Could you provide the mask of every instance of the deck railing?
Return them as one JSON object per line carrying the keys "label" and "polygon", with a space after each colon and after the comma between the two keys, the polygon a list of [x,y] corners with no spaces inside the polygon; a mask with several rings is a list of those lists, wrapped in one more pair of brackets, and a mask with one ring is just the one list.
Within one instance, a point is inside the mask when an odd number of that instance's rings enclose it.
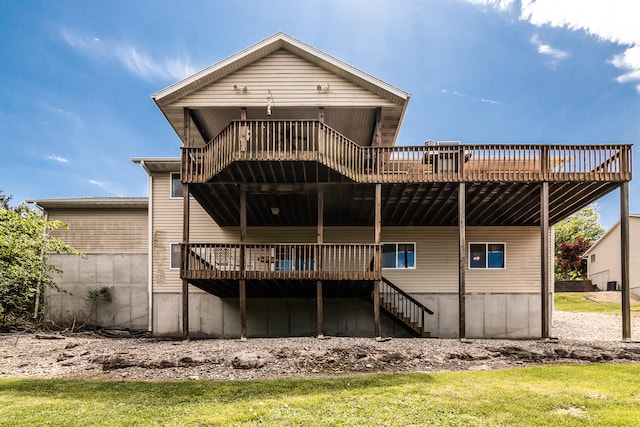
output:
{"label": "deck railing", "polygon": [[182,256],[181,277],[185,279],[199,280],[220,279],[292,279],[327,280],[381,280],[381,270],[375,268],[374,260],[381,246],[373,244],[328,243],[324,244],[284,243],[259,244],[255,243],[239,244],[211,243],[190,243],[182,246]]}
{"label": "deck railing", "polygon": [[539,144],[517,145],[471,145],[449,144],[418,146],[362,147],[323,123],[313,120],[288,120],[282,121],[258,120],[254,121],[234,121],[204,147],[182,147],[182,181],[189,183],[207,182],[234,161],[317,161],[358,182],[373,183],[395,183],[501,181],[626,181],[631,179],[631,145],[545,145]]}
{"label": "deck railing", "polygon": [[382,281],[379,288],[379,296],[380,306],[387,312],[392,315],[413,331],[419,336],[425,336],[426,330],[425,316],[435,314],[422,303],[410,295],[405,292],[386,278],[382,277]]}

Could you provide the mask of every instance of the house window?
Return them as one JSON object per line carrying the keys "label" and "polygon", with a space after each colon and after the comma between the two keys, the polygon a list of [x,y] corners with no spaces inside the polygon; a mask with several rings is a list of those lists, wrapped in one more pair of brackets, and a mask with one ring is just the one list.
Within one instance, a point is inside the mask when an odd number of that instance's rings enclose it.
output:
{"label": "house window", "polygon": [[596,254],[591,254],[590,258],[590,262],[592,263],[596,262]]}
{"label": "house window", "polygon": [[415,243],[385,243],[382,247],[382,268],[387,269],[415,269]]}
{"label": "house window", "polygon": [[171,243],[170,246],[170,269],[180,269],[180,244],[178,243]]}
{"label": "house window", "polygon": [[171,198],[182,198],[183,196],[183,185],[180,178],[180,173],[171,173],[170,177],[171,185]]}
{"label": "house window", "polygon": [[505,269],[505,243],[471,243],[469,246],[469,269]]}

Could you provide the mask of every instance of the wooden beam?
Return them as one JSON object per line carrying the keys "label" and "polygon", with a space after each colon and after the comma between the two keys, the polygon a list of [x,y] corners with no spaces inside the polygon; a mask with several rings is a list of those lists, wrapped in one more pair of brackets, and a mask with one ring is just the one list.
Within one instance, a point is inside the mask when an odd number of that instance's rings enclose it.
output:
{"label": "wooden beam", "polygon": [[191,145],[191,116],[190,109],[188,108],[184,108],[183,110],[184,120],[183,139],[183,143],[185,147],[190,147]]}
{"label": "wooden beam", "polygon": [[[182,278],[182,333],[184,341],[189,339],[189,304],[188,300],[189,296],[188,289],[189,284],[186,278]],[[183,184],[183,245],[187,245],[189,243],[190,219],[190,211],[189,188],[189,184]],[[184,258],[181,260],[181,264],[183,271],[183,275],[188,267],[186,260],[186,254],[185,250],[181,250],[181,256]]]}
{"label": "wooden beam", "polygon": [[317,337],[322,339],[323,335],[323,286],[321,280],[317,280],[316,285],[316,290],[317,312]]}
{"label": "wooden beam", "polygon": [[541,183],[540,196],[540,231],[541,253],[541,319],[541,334],[543,339],[550,338],[550,312],[549,289],[549,270],[550,266],[549,261],[550,251],[549,247],[550,243],[549,238],[549,183],[545,181]]}
{"label": "wooden beam", "polygon": [[[241,269],[244,273],[245,265],[244,243],[246,242],[246,227],[247,223],[246,210],[247,204],[246,191],[242,188],[240,194],[240,239],[242,244],[240,248],[240,263]],[[246,282],[243,276],[239,283],[239,294],[240,316],[240,323],[241,321],[240,330],[241,334],[240,338],[245,341],[246,337]]]}
{"label": "wooden beam", "polygon": [[459,239],[459,313],[459,338],[463,340],[466,336],[466,308],[465,304],[466,292],[466,280],[465,276],[466,270],[466,193],[465,182],[460,182],[458,190],[458,217]]}
{"label": "wooden beam", "polygon": [[623,182],[620,186],[620,222],[621,244],[620,250],[621,258],[621,262],[622,316],[622,340],[631,340],[630,299],[630,256],[629,223],[629,182]]}
{"label": "wooden beam", "polygon": [[247,336],[247,329],[246,322],[247,324],[246,305],[246,280],[242,278],[239,282],[239,294],[240,316],[240,340],[246,340]]}
{"label": "wooden beam", "polygon": [[[318,280],[316,284],[317,320],[317,338],[323,338],[323,288],[322,281]],[[324,234],[323,228],[324,208],[324,192],[318,192],[317,209],[317,239],[318,247],[323,244]],[[316,257],[316,265],[318,269],[322,268],[321,252],[320,250]]]}
{"label": "wooden beam", "polygon": [[[374,232],[374,238],[375,244],[380,246],[381,236],[382,210],[381,184],[379,182],[375,187],[375,209]],[[376,338],[381,338],[380,311],[380,281],[375,279],[374,284],[373,295],[374,317],[374,326]],[[374,268],[381,268],[381,253],[379,246],[378,247],[375,252],[374,263]]]}

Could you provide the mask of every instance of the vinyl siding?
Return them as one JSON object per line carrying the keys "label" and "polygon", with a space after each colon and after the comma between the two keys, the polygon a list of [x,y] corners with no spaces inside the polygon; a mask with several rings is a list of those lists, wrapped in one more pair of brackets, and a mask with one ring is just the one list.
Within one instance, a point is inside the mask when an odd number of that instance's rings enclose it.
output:
{"label": "vinyl siding", "polygon": [[[403,270],[384,269],[383,275],[406,291],[414,293],[458,293],[458,227],[382,227],[381,242],[416,243],[416,268]],[[468,293],[523,293],[540,291],[540,236],[538,227],[466,227],[467,242],[506,243],[506,268],[502,270],[466,270],[466,289]],[[153,184],[153,258],[154,292],[180,292],[181,282],[178,271],[169,269],[169,244],[182,242],[182,199],[170,199],[169,194],[169,173],[154,175]],[[191,200],[190,217],[190,242],[204,243],[209,242],[232,243],[240,240],[238,227],[220,228],[198,204],[195,200]],[[316,227],[249,227],[247,231],[247,242],[258,243],[278,242],[283,243],[314,243],[318,237]],[[324,227],[324,243],[372,243],[374,239],[372,227]]]}
{"label": "vinyl siding", "polygon": [[[232,106],[257,107],[265,107],[269,89],[272,95],[275,108],[289,106],[303,107],[308,106],[336,106],[340,107],[355,106],[362,108],[383,106],[396,107],[393,103],[328,71],[284,50],[280,50],[272,54],[175,102],[170,105],[174,107],[228,107]],[[330,90],[325,93],[316,89],[318,85],[330,84]],[[234,84],[248,87],[247,92],[235,91]]]}
{"label": "vinyl siding", "polygon": [[91,209],[48,209],[49,220],[58,220],[68,224],[69,230],[61,229],[50,231],[51,235],[60,238],[66,243],[85,254],[112,254],[131,253],[140,254],[147,253],[148,228],[147,223],[147,209],[116,209],[95,208]]}
{"label": "vinyl siding", "polygon": [[[621,249],[620,230],[620,225],[618,222],[597,244],[595,248],[590,251],[591,254],[595,254],[595,262],[591,262],[591,256],[587,256],[588,270],[589,278],[596,283],[599,277],[607,277],[607,281],[616,281],[620,287],[622,278],[620,253]],[[630,289],[636,294],[640,295],[640,218],[631,216],[629,220],[630,250]],[[597,283],[602,287],[601,290],[606,290],[606,283]]]}

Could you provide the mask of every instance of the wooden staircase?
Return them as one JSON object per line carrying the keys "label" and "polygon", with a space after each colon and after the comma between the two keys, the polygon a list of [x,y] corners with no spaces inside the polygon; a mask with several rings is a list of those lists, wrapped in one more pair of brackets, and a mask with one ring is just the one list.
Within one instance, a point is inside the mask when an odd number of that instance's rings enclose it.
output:
{"label": "wooden staircase", "polygon": [[433,311],[411,296],[402,290],[386,278],[382,277],[382,281],[379,288],[379,294],[380,308],[415,336],[418,337],[430,337],[430,332],[426,331],[425,314],[432,315]]}

